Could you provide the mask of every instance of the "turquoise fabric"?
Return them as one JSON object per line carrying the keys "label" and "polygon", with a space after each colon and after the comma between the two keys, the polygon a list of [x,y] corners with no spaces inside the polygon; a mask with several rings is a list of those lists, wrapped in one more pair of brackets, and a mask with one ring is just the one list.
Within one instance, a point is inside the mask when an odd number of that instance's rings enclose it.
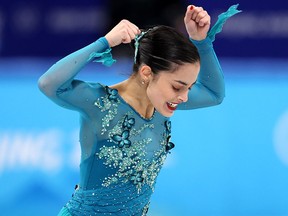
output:
{"label": "turquoise fabric", "polygon": [[235,5],[232,5],[226,12],[222,13],[218,16],[218,19],[214,26],[212,27],[208,33],[208,37],[210,38],[212,42],[215,40],[215,35],[221,31],[223,27],[223,26],[228,19],[234,15],[238,14],[239,13],[243,11],[237,9],[237,7],[240,5],[238,4]]}
{"label": "turquoise fabric", "polygon": [[63,207],[60,211],[57,216],[72,216],[70,212],[68,211],[67,207]]}
{"label": "turquoise fabric", "polygon": [[[78,80],[73,77],[87,64],[91,53],[98,52],[100,53],[108,49],[103,38],[92,44],[62,59],[48,70],[39,80],[41,90],[55,102],[66,108],[78,111],[80,115],[80,134],[81,156],[79,189],[76,190],[72,198],[66,205],[66,211],[73,215],[137,215],[144,215],[148,207],[150,198],[154,190],[157,176],[163,164],[172,145],[170,141],[171,123],[169,119],[161,115],[156,110],[151,119],[145,119],[120,97],[116,89],[112,89],[102,83],[91,83]],[[224,96],[224,84],[222,72],[212,47],[211,41],[207,40],[198,45],[203,62],[208,61],[209,65],[203,66],[206,70],[201,72],[198,81],[189,93],[189,101],[178,109],[191,109],[219,104]]]}
{"label": "turquoise fabric", "polygon": [[[58,216],[75,215],[116,215],[135,216],[146,215],[149,207],[149,201],[154,190],[157,177],[168,154],[175,145],[170,141],[171,135],[171,121],[156,111],[150,119],[144,118],[119,95],[117,90],[100,83],[94,83],[78,80],[74,77],[90,62],[94,60],[110,66],[114,62],[110,53],[110,48],[106,39],[102,37],[95,42],[65,57],[52,66],[39,80],[39,87],[43,93],[60,106],[77,111],[80,116],[80,131],[79,138],[81,149],[80,182],[71,199],[60,212]],[[207,37],[204,41],[191,41],[197,46],[201,60],[201,68],[197,83],[192,88],[189,93],[189,100],[184,104],[179,105],[178,109],[186,110],[216,105],[222,102],[225,94],[224,81],[222,71],[213,47],[211,39]]]}

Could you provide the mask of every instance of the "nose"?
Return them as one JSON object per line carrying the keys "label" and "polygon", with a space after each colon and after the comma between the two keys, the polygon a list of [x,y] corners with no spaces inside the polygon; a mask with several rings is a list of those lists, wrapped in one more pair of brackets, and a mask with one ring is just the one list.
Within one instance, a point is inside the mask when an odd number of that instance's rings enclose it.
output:
{"label": "nose", "polygon": [[180,100],[182,102],[187,102],[188,100],[188,91],[186,91],[184,92],[178,96],[178,100]]}

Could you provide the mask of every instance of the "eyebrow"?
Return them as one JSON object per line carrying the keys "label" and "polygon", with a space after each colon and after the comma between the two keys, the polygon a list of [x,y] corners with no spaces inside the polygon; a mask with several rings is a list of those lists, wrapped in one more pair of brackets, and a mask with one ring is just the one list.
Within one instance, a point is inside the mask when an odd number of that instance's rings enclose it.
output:
{"label": "eyebrow", "polygon": [[[174,81],[179,83],[185,86],[189,85],[185,82],[180,80],[174,80]],[[194,83],[193,82],[191,86],[195,84],[197,81],[196,79]]]}
{"label": "eyebrow", "polygon": [[187,83],[180,80],[174,80],[174,81],[186,86],[189,85]]}

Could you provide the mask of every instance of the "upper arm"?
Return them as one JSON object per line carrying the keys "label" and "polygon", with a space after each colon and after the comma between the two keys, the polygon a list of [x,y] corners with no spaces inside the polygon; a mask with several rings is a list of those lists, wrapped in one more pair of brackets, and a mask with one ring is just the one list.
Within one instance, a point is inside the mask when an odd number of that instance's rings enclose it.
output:
{"label": "upper arm", "polygon": [[223,72],[217,57],[213,48],[212,42],[208,38],[200,42],[195,42],[200,55],[200,71],[198,75],[197,81],[192,87],[189,93],[187,102],[180,105],[179,109],[192,109],[204,107],[212,106],[220,104],[223,100],[225,95],[225,86]]}
{"label": "upper arm", "polygon": [[223,101],[224,97],[224,91],[223,86],[219,86],[220,91],[216,92],[213,92],[213,90],[208,88],[204,85],[198,81],[192,86],[192,87],[188,95],[188,101],[179,105],[179,109],[181,110],[194,109],[199,108],[212,106],[220,104]]}
{"label": "upper arm", "polygon": [[43,79],[42,81],[40,77],[38,83],[39,89],[49,98],[54,102],[59,105],[65,108],[83,112],[85,111],[85,100],[92,96],[93,96],[92,89],[88,82],[87,84],[86,82],[74,79],[71,81],[66,86],[65,84],[55,89],[53,85],[49,86],[49,82],[45,82],[48,80]]}

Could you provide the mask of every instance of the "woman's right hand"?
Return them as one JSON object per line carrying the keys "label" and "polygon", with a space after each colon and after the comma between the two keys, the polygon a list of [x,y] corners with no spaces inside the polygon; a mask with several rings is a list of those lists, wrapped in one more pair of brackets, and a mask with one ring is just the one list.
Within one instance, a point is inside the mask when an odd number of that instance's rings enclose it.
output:
{"label": "woman's right hand", "polygon": [[109,32],[105,35],[105,39],[106,38],[108,42],[110,47],[113,47],[118,45],[122,43],[130,43],[137,35],[141,33],[141,32],[138,27],[134,24],[127,20],[123,19]]}

